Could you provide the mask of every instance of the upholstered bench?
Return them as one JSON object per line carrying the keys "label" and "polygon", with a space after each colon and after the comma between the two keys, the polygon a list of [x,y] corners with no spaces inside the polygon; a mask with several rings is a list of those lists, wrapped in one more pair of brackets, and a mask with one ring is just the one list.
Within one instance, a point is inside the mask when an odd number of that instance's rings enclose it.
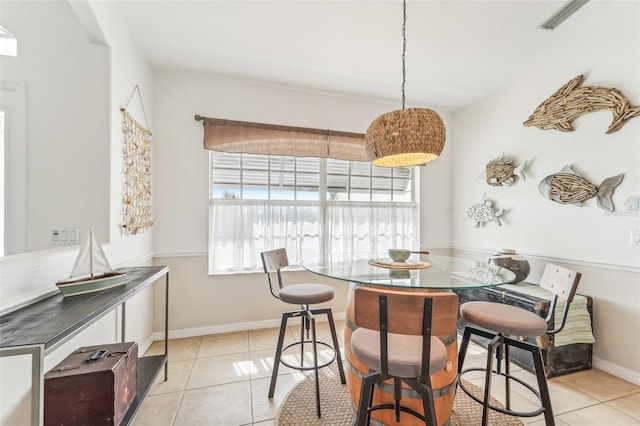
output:
{"label": "upholstered bench", "polygon": [[[542,337],[538,344],[541,348],[547,377],[554,377],[578,371],[590,369],[592,365],[592,350],[594,339],[592,332],[593,302],[591,297],[576,295],[573,302],[570,306],[567,322],[564,329],[556,335],[547,335]],[[548,315],[552,294],[539,286],[523,282],[516,284],[509,284],[491,288],[453,290],[458,294],[460,303],[477,300],[504,303],[532,311],[544,318]],[[526,352],[514,349],[511,355],[512,362],[529,371],[534,372],[530,354]],[[559,301],[553,316],[560,318],[564,304]],[[458,317],[458,331],[462,333],[466,324],[464,320]]]}

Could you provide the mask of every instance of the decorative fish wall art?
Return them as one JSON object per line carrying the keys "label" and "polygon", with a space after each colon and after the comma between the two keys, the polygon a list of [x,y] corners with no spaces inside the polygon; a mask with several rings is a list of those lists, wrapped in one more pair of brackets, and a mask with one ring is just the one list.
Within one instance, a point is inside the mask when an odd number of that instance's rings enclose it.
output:
{"label": "decorative fish wall art", "polygon": [[487,199],[485,194],[481,202],[477,204],[472,205],[467,211],[467,215],[475,222],[475,226],[478,227],[482,224],[488,222],[495,222],[498,226],[502,225],[498,218],[506,212],[506,209],[495,210],[493,206],[493,202]]}
{"label": "decorative fish wall art", "polygon": [[546,197],[555,202],[563,204],[572,204],[581,207],[583,202],[591,198],[596,197],[598,206],[613,213],[614,209],[611,198],[614,190],[622,181],[624,173],[605,179],[599,187],[589,182],[572,170],[571,165],[566,165],[557,173],[546,177],[539,183],[538,188],[541,194]]}
{"label": "decorative fish wall art", "polygon": [[512,186],[517,176],[525,180],[524,170],[527,164],[526,161],[518,166],[517,167],[513,165],[513,160],[507,157],[502,156],[494,159],[488,163],[485,168],[485,172],[482,173],[481,177],[485,179],[488,184],[494,186]]}
{"label": "decorative fish wall art", "polygon": [[610,134],[620,129],[629,118],[640,116],[640,106],[632,106],[619,90],[612,88],[599,87],[595,86],[577,87],[583,79],[583,75],[579,75],[568,82],[541,104],[536,109],[528,119],[524,122],[524,126],[535,126],[543,130],[554,129],[565,132],[574,131],[571,122],[582,115],[591,112],[608,109],[612,110],[613,119],[606,133]]}

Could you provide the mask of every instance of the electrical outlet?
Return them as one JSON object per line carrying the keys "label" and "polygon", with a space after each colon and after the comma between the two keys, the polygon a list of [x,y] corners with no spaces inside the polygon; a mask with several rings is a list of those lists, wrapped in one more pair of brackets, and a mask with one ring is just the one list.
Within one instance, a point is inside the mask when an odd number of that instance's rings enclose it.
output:
{"label": "electrical outlet", "polygon": [[640,197],[628,197],[625,203],[627,210],[640,210]]}
{"label": "electrical outlet", "polygon": [[51,231],[51,245],[68,245],[79,244],[80,240],[79,231],[79,227],[74,227],[70,228],[58,228]]}

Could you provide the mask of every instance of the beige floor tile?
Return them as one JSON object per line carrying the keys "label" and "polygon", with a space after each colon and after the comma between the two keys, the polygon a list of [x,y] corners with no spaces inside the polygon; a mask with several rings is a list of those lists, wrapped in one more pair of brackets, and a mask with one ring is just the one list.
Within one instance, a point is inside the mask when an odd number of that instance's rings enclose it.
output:
{"label": "beige floor tile", "polygon": [[628,396],[612,400],[607,402],[607,404],[639,420],[640,420],[640,392]]}
{"label": "beige floor tile", "polygon": [[176,392],[159,395],[147,395],[135,416],[132,423],[133,426],[172,426],[182,397],[182,392]]}
{"label": "beige floor tile", "polygon": [[557,416],[565,423],[570,426],[600,425],[613,426],[640,426],[640,421],[606,404],[600,404],[563,414]]}
{"label": "beige floor tile", "polygon": [[562,382],[557,382],[549,381],[548,383],[554,415],[557,416],[564,413],[594,405],[599,403],[598,400]]}
{"label": "beige floor tile", "polygon": [[[519,392],[524,392],[521,385],[512,384],[511,401],[511,409],[515,411],[525,412],[534,411],[540,406],[525,397]],[[491,395],[503,404],[506,404],[506,397],[504,379],[503,377],[494,377],[492,380]],[[484,389],[484,383],[483,379],[475,379],[469,381],[482,389]],[[543,419],[544,415],[537,415],[539,416],[525,418],[526,420],[532,422]]]}
{"label": "beige floor tile", "polygon": [[[251,379],[270,377],[272,373],[275,355],[275,349],[265,349],[267,350],[254,351],[250,352],[251,372]],[[296,371],[280,364],[277,375],[290,374]]]}
{"label": "beige floor tile", "polygon": [[249,351],[249,332],[241,332],[239,333],[233,333],[214,335],[208,335],[203,337],[202,341],[196,357],[206,357],[229,354]]}
{"label": "beige floor tile", "polygon": [[192,389],[235,382],[246,381],[250,380],[251,368],[252,368],[249,357],[249,352],[244,353],[216,356],[217,357],[198,358],[195,360],[190,377],[187,383],[187,389]]}
{"label": "beige floor tile", "polygon": [[[544,419],[540,420],[537,420],[533,421],[529,419],[522,418],[520,419],[525,425],[530,426],[546,426],[546,423]],[[554,417],[555,425],[558,426],[569,426],[568,424],[564,422],[556,416]]]}
{"label": "beige floor tile", "polygon": [[268,393],[270,381],[269,378],[256,379],[251,381],[252,391],[252,399],[253,421],[258,422],[269,420],[274,418],[280,405],[293,386],[304,378],[303,374],[298,372],[293,374],[288,374],[278,377],[273,398],[268,398]]}
{"label": "beige floor tile", "polygon": [[[275,328],[183,339],[169,340],[169,381],[165,382],[161,373],[134,420],[134,425],[237,425],[273,426],[278,407],[286,395],[305,374],[280,365],[274,398],[268,398],[268,390],[279,329]],[[557,426],[609,425],[640,426],[640,387],[598,370],[593,369],[548,380]],[[535,409],[534,397],[520,385],[514,385],[513,407],[522,410]],[[465,362],[466,367],[476,366],[484,368],[486,361],[486,351],[471,341]],[[512,373],[537,388],[535,376],[512,364]],[[299,337],[300,327],[298,322],[292,322],[286,333],[286,344],[292,343]],[[504,378],[494,378],[493,393],[497,399],[504,402]],[[328,323],[318,323],[318,339],[331,343]],[[467,373],[464,378],[479,386],[483,386],[484,372]],[[533,418],[521,418],[526,426],[544,426],[544,417],[540,415]],[[298,362],[300,347],[294,347],[283,355],[292,362]],[[336,321],[337,333],[342,352],[345,321]],[[163,342],[154,342],[147,355],[163,353]],[[333,355],[331,350],[320,347],[320,361],[327,360]],[[305,363],[310,365],[313,359],[310,344],[305,352]]]}
{"label": "beige floor tile", "polygon": [[486,353],[471,353],[468,351],[465,357],[463,366],[465,370],[466,369],[478,368],[482,370],[475,371],[471,371],[465,372],[462,376],[463,379],[468,380],[472,380],[485,377],[485,374],[487,358]]}
{"label": "beige floor tile", "polygon": [[194,362],[194,360],[186,360],[176,361],[168,360],[168,380],[164,381],[164,373],[160,372],[154,383],[149,391],[149,395],[156,395],[180,391],[184,391]]}
{"label": "beige floor tile", "polygon": [[[202,339],[203,338],[200,336],[194,337],[175,339],[168,340],[168,358],[171,360],[182,360],[193,359],[195,358]],[[155,341],[146,352],[145,355],[158,355],[164,353],[164,341]]]}
{"label": "beige floor tile", "polygon": [[[567,384],[566,382],[554,379],[548,379],[547,383],[552,404],[553,413],[556,415],[597,404],[601,402],[596,399]],[[524,370],[520,370],[513,373],[514,376],[519,378],[536,389],[539,389],[536,376]],[[539,400],[533,393],[518,384],[518,388],[513,388],[524,397],[535,403]]]}
{"label": "beige floor tile", "polygon": [[[271,377],[275,355],[275,350],[269,349],[267,350],[250,352],[251,368],[251,379]],[[282,356],[283,360],[292,365],[300,365],[300,351],[299,347],[293,347],[283,353]],[[333,350],[331,349],[320,347],[318,351],[318,361],[319,365],[329,362],[333,356]],[[304,366],[312,367],[313,363],[313,354],[310,345],[306,345],[304,355]],[[278,375],[289,374],[300,370],[290,368],[281,363],[278,369]]]}
{"label": "beige floor tile", "polygon": [[[249,350],[251,351],[269,349],[276,349],[279,335],[279,328],[272,328],[270,329],[265,329],[249,331]],[[284,340],[285,346],[296,341],[295,338],[290,329],[287,329]]]}
{"label": "beige floor tile", "polygon": [[185,391],[173,426],[197,426],[201,425],[232,426],[252,424],[251,393],[251,385],[249,381],[233,383],[190,390]]}
{"label": "beige floor tile", "polygon": [[592,369],[583,371],[564,376],[561,376],[554,379],[563,382],[600,401],[607,401],[640,392],[640,387],[597,369]]}

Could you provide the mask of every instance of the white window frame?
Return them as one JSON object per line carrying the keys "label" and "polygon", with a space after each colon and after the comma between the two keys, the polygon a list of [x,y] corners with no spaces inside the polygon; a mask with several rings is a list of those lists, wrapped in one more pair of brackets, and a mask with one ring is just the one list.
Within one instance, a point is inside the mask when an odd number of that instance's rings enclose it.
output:
{"label": "white window frame", "polygon": [[[319,200],[297,200],[295,194],[293,200],[281,200],[275,199],[257,200],[268,205],[273,204],[307,205],[317,203],[320,217],[319,221],[320,231],[320,252],[326,251],[329,246],[329,233],[324,231],[327,227],[327,221],[328,207],[331,203],[364,207],[368,205],[379,207],[386,203],[390,204],[400,203],[415,210],[414,219],[415,235],[411,237],[413,246],[419,246],[420,235],[419,182],[419,167],[412,168],[409,183],[411,194],[411,201],[394,201],[392,192],[390,201],[372,201],[374,189],[370,184],[369,189],[369,201],[351,201],[347,200],[337,201],[328,200],[327,183],[327,161],[332,161],[321,157],[319,175]],[[214,197],[214,157],[216,153],[212,151],[209,157],[209,230],[208,236],[209,244],[209,251],[208,262],[210,275],[217,275],[261,272],[259,253],[251,254],[256,256],[257,262],[253,267],[241,269],[219,270],[213,267],[214,234],[212,235],[214,227],[212,210],[216,203],[225,203],[248,204],[254,204],[258,201],[254,199],[230,199],[226,200],[218,197]],[[304,259],[298,258],[297,253],[289,253],[291,269],[301,269],[299,263]],[[371,251],[382,251],[389,247],[372,247]],[[346,179],[352,178],[350,162],[350,170]],[[242,177],[243,171],[242,162],[239,168]],[[375,177],[371,171],[368,178],[372,179]],[[347,191],[347,196],[351,198],[351,193]],[[267,184],[269,195],[271,190]],[[269,249],[277,247],[267,247],[264,249]],[[274,157],[284,157],[282,156],[270,156]],[[348,186],[350,192],[351,186]]]}

